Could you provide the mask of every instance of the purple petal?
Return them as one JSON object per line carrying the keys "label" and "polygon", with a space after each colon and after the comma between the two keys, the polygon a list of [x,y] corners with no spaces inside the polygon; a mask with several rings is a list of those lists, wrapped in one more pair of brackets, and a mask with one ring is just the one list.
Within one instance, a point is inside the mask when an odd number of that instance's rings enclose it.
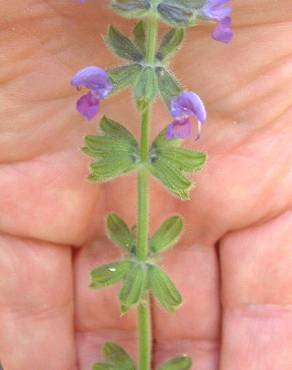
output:
{"label": "purple petal", "polygon": [[102,69],[98,67],[93,66],[89,66],[81,70],[75,75],[71,81],[71,84],[79,89],[82,87],[87,87],[99,100],[103,99],[111,92],[113,87],[111,82],[106,72]]}
{"label": "purple petal", "polygon": [[231,18],[229,17],[227,17],[217,24],[217,25],[212,34],[213,39],[224,43],[228,43],[232,40],[233,36],[233,33],[231,27]]}
{"label": "purple petal", "polygon": [[232,10],[230,7],[224,6],[231,0],[209,0],[199,11],[200,15],[207,18],[211,20],[215,20],[220,21],[227,17],[231,14]]}
{"label": "purple petal", "polygon": [[85,117],[88,121],[95,117],[99,110],[99,100],[90,92],[85,95],[84,95],[77,101],[76,105],[77,109],[81,115]]}
{"label": "purple petal", "polygon": [[187,137],[191,136],[192,126],[191,122],[188,118],[184,118],[182,119],[177,119],[175,120],[168,126],[166,135],[167,139],[171,140],[174,139],[178,138],[183,139]]}
{"label": "purple petal", "polygon": [[192,116],[197,118],[202,123],[206,121],[207,115],[206,110],[204,104],[198,95],[192,92],[184,92],[172,100],[171,105],[171,113],[174,118],[181,117],[190,117]]}

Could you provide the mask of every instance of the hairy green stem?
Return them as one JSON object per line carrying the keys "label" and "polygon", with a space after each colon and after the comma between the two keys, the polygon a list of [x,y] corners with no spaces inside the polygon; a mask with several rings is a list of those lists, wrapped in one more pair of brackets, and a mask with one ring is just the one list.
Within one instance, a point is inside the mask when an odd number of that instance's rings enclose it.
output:
{"label": "hairy green stem", "polygon": [[[138,240],[137,257],[142,261],[146,260],[148,253],[148,246],[149,212],[149,175],[147,169],[141,167],[138,174]],[[141,122],[141,143],[140,141],[141,149],[140,155],[142,163],[147,161],[149,146],[149,136],[150,126],[151,108],[150,106],[142,113]]]}
{"label": "hairy green stem", "polygon": [[138,370],[151,370],[152,345],[151,322],[151,318],[150,301],[148,293],[145,299],[145,303],[139,305],[138,310],[138,316],[139,338],[139,365]]}
{"label": "hairy green stem", "polygon": [[[138,232],[137,255],[138,259],[142,261],[146,261],[148,254],[149,217],[149,176],[147,170],[141,166],[138,176]],[[150,370],[151,368],[152,337],[151,328],[151,314],[149,294],[145,296],[144,302],[139,305],[138,310],[139,362],[139,370]],[[149,144],[151,113],[152,104],[150,102],[146,107],[141,116],[141,134],[140,151],[141,161],[145,163],[148,159]],[[157,18],[154,15],[148,18],[147,27],[146,52],[146,62],[150,65],[154,65],[158,26]]]}
{"label": "hairy green stem", "polygon": [[149,18],[147,26],[147,35],[146,56],[146,62],[150,64],[151,65],[153,65],[155,61],[156,45],[157,39],[158,23],[157,16],[154,14],[149,17]]}

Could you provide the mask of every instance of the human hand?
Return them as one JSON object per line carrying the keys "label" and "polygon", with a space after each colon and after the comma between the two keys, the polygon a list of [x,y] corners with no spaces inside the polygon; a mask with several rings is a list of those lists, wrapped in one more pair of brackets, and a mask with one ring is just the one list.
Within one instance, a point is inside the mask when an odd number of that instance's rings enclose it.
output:
{"label": "human hand", "polygon": [[[182,205],[159,185],[153,184],[152,230],[169,215],[178,212],[183,214],[186,222],[186,233],[179,246],[167,254],[163,264],[183,293],[185,304],[175,315],[168,315],[155,307],[153,311],[155,362],[159,362],[184,351],[194,358],[194,370],[292,370],[292,255],[291,248],[292,232],[291,197],[292,193],[291,148],[292,47],[288,37],[292,26],[290,20],[292,5],[289,0],[283,0],[276,6],[273,0],[238,0],[234,5],[235,40],[228,47],[211,40],[209,27],[197,27],[189,32],[187,46],[179,53],[174,69],[185,84],[200,95],[206,103],[209,116],[201,142],[195,146],[208,152],[210,160],[206,168],[196,176],[197,189],[192,192],[192,200]],[[1,5],[1,31],[0,96],[2,109],[0,131],[0,209],[0,356],[5,370],[87,370],[99,357],[102,343],[109,340],[123,344],[133,355],[135,346],[135,317],[132,313],[120,319],[115,289],[93,291],[88,288],[90,271],[98,265],[116,258],[118,251],[104,237],[104,215],[113,210],[130,222],[135,223],[135,179],[126,178],[106,185],[93,185],[86,182],[88,160],[79,150],[85,134],[95,130],[96,124],[85,123],[73,107],[78,94],[69,87],[69,80],[78,69],[91,64],[107,67],[116,63],[102,43],[100,36],[114,16],[106,7],[93,0],[82,7],[70,0],[11,0]],[[126,92],[103,104],[102,111],[138,133],[138,117],[133,106],[125,103]],[[171,121],[168,114],[161,105],[155,108],[154,134]],[[116,17],[114,23],[120,22],[125,30],[129,29],[128,22]]]}

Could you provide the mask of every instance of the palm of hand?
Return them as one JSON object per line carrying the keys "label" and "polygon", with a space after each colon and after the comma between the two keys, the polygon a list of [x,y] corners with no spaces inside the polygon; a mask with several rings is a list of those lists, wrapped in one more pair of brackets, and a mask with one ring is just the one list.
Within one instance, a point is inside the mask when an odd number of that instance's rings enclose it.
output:
{"label": "palm of hand", "polygon": [[[216,369],[290,369],[292,360],[289,348],[292,343],[291,292],[291,212],[292,175],[291,166],[291,143],[292,134],[290,101],[292,93],[291,72],[291,44],[286,41],[292,25],[287,22],[292,6],[288,0],[282,1],[281,8],[272,9],[273,1],[239,1],[235,8],[235,40],[231,46],[225,47],[210,40],[209,29],[197,28],[189,33],[187,45],[178,58],[174,69],[187,86],[201,95],[207,104],[209,119],[200,148],[208,152],[211,159],[206,169],[197,176],[197,188],[192,194],[192,201],[181,204],[164,191],[159,185],[153,184],[153,229],[169,214],[181,212],[186,220],[186,234],[179,247],[168,254],[163,263],[185,296],[185,305],[172,317],[154,307],[155,360],[159,361],[184,351],[195,357],[194,369],[207,370]],[[6,16],[2,19],[3,49],[0,76],[3,82],[0,92],[3,108],[0,140],[1,160],[0,203],[1,207],[0,292],[0,357],[8,370],[31,369],[87,369],[97,359],[100,345],[107,340],[117,341],[134,353],[135,339],[135,318],[133,314],[120,318],[114,289],[96,292],[88,289],[88,272],[97,265],[116,258],[117,252],[104,237],[103,219],[106,212],[115,211],[133,223],[135,216],[134,178],[124,178],[107,185],[97,186],[85,183],[87,160],[78,150],[82,143],[82,136],[94,128],[82,122],[72,106],[77,94],[68,87],[69,78],[80,68],[90,64],[106,66],[109,55],[96,35],[103,33],[111,15],[103,6],[89,4],[83,7],[67,2],[33,0],[26,3],[14,0],[1,7]],[[128,125],[137,134],[137,117],[123,95],[105,103],[103,109],[110,117]],[[170,119],[160,105],[156,109],[153,130],[156,134]]]}

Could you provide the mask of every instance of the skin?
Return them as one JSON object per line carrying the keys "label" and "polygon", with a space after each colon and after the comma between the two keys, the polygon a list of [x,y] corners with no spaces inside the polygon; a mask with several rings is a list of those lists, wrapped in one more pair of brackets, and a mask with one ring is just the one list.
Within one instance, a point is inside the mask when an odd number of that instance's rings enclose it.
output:
{"label": "skin", "polygon": [[[174,198],[154,181],[152,188],[151,226],[153,231],[169,215],[179,212],[185,217],[186,231],[179,245],[166,255],[162,263],[184,295],[185,304],[176,314],[170,315],[153,306],[154,363],[158,363],[184,351],[194,358],[194,370],[292,370],[292,170],[291,166],[292,112],[292,45],[289,39],[292,29],[291,19],[292,5],[291,0],[239,0],[234,3],[234,41],[228,46],[212,41],[210,34],[213,25],[190,29],[185,47],[179,54],[173,66],[180,80],[202,97],[208,109],[209,118],[199,143],[190,142],[194,148],[207,151],[210,158],[207,167],[195,177],[197,188],[192,193],[192,201],[183,203]],[[74,103],[79,94],[69,86],[69,80],[76,71],[87,65],[114,66],[119,62],[102,46],[101,35],[110,21],[128,32],[129,22],[114,16],[101,1],[92,1],[82,6],[71,0],[12,0],[1,3],[0,100],[1,104],[0,149],[0,357],[5,370],[86,370],[100,358],[100,345],[107,340],[116,341],[135,356],[135,312],[120,319],[116,295],[118,287],[94,292],[88,288],[89,273],[95,266],[117,258],[120,252],[104,237],[104,214],[114,210],[130,223],[135,223],[135,176],[126,177],[105,185],[92,185],[85,181],[89,161],[79,150],[85,134],[95,131],[97,122],[86,123],[75,110]],[[138,117],[133,104],[129,103],[129,93],[125,92],[102,104],[102,113],[127,125],[134,133],[138,135]],[[154,111],[153,136],[171,120],[163,105],[156,104]]]}

